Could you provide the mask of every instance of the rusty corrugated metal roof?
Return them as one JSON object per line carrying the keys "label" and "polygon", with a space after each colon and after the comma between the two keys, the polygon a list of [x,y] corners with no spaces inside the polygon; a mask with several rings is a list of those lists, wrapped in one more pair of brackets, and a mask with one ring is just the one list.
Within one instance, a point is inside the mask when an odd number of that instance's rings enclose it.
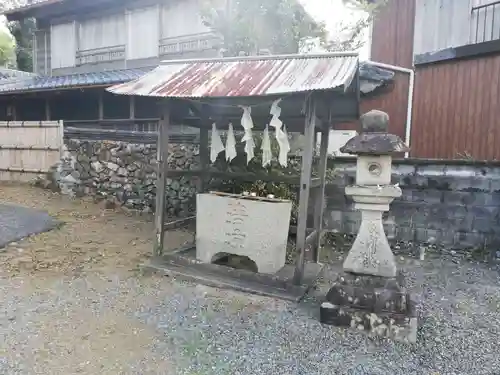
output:
{"label": "rusty corrugated metal roof", "polygon": [[358,69],[358,55],[354,53],[331,53],[319,55],[302,55],[268,56],[211,59],[199,60],[176,60],[164,62],[153,71],[136,80],[108,88],[108,91],[116,94],[164,97],[239,97],[273,95],[319,90],[326,90],[349,86]]}

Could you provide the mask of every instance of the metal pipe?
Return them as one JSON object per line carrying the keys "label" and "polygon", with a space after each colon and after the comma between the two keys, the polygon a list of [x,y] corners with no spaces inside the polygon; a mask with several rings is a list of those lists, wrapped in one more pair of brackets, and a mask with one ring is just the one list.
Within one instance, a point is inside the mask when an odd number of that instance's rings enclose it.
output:
{"label": "metal pipe", "polygon": [[[408,98],[407,115],[405,131],[405,142],[410,148],[411,136],[412,121],[413,103],[414,91],[415,77],[415,73],[413,69],[406,68],[398,66],[382,63],[371,61],[367,61],[368,63],[383,69],[386,69],[404,73],[409,74],[409,83]],[[405,158],[409,158],[409,152],[405,152]]]}

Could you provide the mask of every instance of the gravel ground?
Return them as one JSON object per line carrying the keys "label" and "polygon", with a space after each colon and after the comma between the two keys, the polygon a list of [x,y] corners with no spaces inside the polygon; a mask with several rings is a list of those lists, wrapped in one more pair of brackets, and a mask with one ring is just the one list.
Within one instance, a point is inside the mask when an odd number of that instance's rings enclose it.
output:
{"label": "gravel ground", "polygon": [[[411,258],[400,260],[411,285],[422,297],[422,316],[417,345],[409,345],[370,339],[362,334],[320,325],[315,316],[317,312],[316,298],[326,290],[334,268],[329,268],[318,290],[300,305],[201,286],[165,278],[141,275],[134,270],[136,264],[145,259],[151,248],[152,224],[143,218],[127,217],[120,213],[104,211],[87,201],[72,202],[37,189],[1,186],[2,200],[39,207],[66,223],[62,228],[30,238],[8,247],[1,260],[4,266],[0,272],[0,374],[172,374],[179,375],[228,374],[296,374],[383,375],[426,374],[500,375],[500,280],[497,266],[473,263],[455,256],[438,257],[433,253],[421,264]],[[176,233],[170,235],[171,246],[177,246],[187,240],[186,233]]]}

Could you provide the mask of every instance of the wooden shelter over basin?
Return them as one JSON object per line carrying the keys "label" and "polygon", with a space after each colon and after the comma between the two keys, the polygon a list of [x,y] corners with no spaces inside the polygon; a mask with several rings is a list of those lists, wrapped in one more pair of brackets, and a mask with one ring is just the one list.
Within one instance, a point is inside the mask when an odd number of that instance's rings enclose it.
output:
{"label": "wooden shelter over basin", "polygon": [[[163,62],[160,66],[136,80],[109,88],[113,94],[148,96],[160,98],[161,116],[159,131],[159,169],[157,187],[155,256],[152,262],[155,268],[170,274],[182,275],[215,285],[234,287],[243,290],[297,300],[302,296],[319,271],[318,256],[323,213],[327,152],[330,130],[336,123],[358,120],[359,116],[359,62],[357,53],[331,53],[318,55],[263,56],[196,60],[177,60]],[[211,264],[202,264],[190,255],[193,247],[167,254],[163,253],[165,232],[173,226],[165,223],[165,177],[187,175],[199,177],[199,192],[205,191],[207,181],[211,178],[235,179],[245,181],[259,180],[288,183],[299,187],[299,199],[296,249],[297,253],[296,264],[275,275],[267,275],[232,269]],[[301,173],[296,175],[222,172],[210,166],[209,153],[209,132],[215,122],[218,129],[227,129],[231,122],[236,130],[241,129],[242,107],[250,107],[254,131],[262,131],[271,120],[271,106],[279,99],[281,111],[280,119],[288,132],[301,132],[304,136]],[[200,152],[201,166],[200,170],[172,171],[167,169],[168,127],[174,124],[194,126],[200,129]],[[321,133],[320,157],[316,173],[312,173],[316,134]],[[313,212],[314,219],[312,225],[307,225],[308,212]],[[182,221],[187,222],[195,217]]]}

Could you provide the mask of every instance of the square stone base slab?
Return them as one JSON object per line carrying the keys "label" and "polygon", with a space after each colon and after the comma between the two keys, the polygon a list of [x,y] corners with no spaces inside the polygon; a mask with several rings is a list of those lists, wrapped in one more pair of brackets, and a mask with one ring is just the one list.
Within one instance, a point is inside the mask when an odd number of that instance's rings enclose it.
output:
{"label": "square stone base slab", "polygon": [[320,306],[320,319],[321,323],[342,327],[348,327],[365,332],[373,336],[385,337],[399,341],[415,343],[417,331],[417,304],[415,298],[406,292],[401,275],[397,278],[389,278],[343,273],[338,278],[327,294],[325,302]]}
{"label": "square stone base slab", "polygon": [[156,272],[167,276],[174,277],[218,288],[232,289],[244,292],[282,299],[298,303],[315,284],[323,268],[323,264],[313,263],[306,263],[304,271],[304,278],[301,285],[293,285],[292,280],[295,266],[286,265],[274,275],[257,273],[245,270],[232,268],[220,265],[203,263],[196,259],[195,247],[186,247],[185,249],[158,257],[152,258],[150,262],[141,266],[142,270],[148,272]]}

